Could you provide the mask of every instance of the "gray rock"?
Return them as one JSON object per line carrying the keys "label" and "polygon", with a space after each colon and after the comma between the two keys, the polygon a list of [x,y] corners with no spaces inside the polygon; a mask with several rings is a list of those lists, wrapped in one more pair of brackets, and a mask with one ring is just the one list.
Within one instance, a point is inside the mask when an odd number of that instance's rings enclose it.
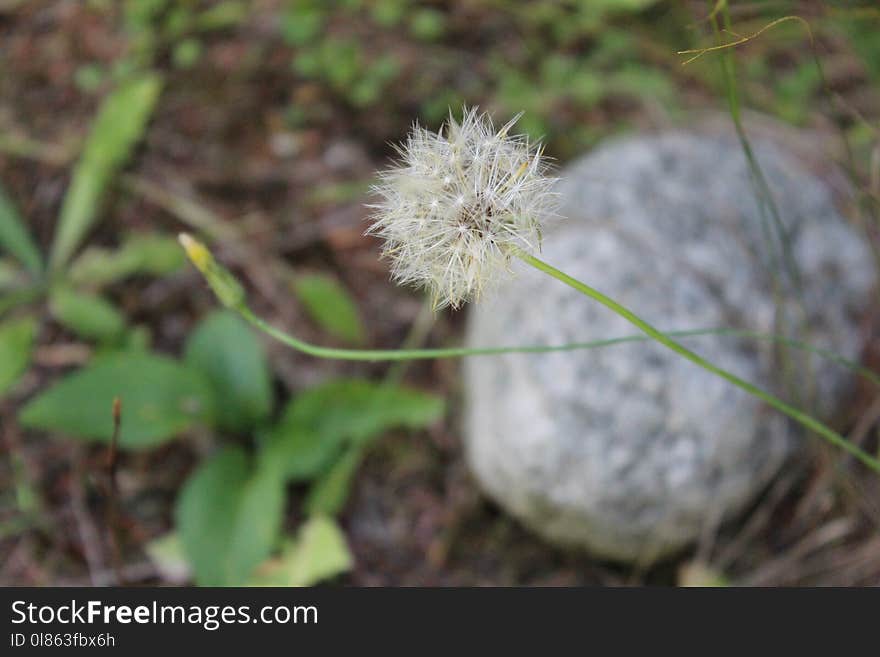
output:
{"label": "gray rock", "polygon": [[[744,508],[795,451],[807,449],[805,439],[782,416],[741,391],[651,341],[586,351],[470,358],[466,363],[466,452],[472,468],[485,491],[523,523],[556,544],[582,547],[609,559],[650,563],[694,541],[706,525]],[[613,142],[561,171],[562,218],[545,236],[542,258],[611,296],[663,330],[732,327],[774,333],[774,279],[779,283],[791,335],[807,313],[811,341],[851,358],[858,357],[859,338],[856,322],[874,283],[871,255],[857,233],[836,213],[829,189],[796,161],[767,145],[756,151],[781,213],[792,258],[800,271],[801,295],[784,267],[774,267],[766,246],[768,223],[762,217],[743,154],[734,138],[673,133]],[[615,314],[551,278],[517,263],[515,275],[470,312],[468,335],[469,346],[555,344],[630,335],[638,332]],[[778,348],[767,342],[712,336],[683,339],[684,343],[713,362],[758,385],[785,395]],[[811,370],[821,401],[817,412],[827,413],[851,381],[849,372],[832,363],[791,355],[796,380],[803,383]]]}

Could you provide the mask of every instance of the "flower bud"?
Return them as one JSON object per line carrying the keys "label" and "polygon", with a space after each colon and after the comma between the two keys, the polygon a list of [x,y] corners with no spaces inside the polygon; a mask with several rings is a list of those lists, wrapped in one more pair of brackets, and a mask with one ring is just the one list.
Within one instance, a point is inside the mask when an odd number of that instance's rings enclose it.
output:
{"label": "flower bud", "polygon": [[217,263],[213,256],[204,244],[184,233],[179,235],[179,240],[190,260],[202,274],[215,294],[223,305],[232,309],[239,309],[245,302],[245,291],[239,282],[228,270]]}

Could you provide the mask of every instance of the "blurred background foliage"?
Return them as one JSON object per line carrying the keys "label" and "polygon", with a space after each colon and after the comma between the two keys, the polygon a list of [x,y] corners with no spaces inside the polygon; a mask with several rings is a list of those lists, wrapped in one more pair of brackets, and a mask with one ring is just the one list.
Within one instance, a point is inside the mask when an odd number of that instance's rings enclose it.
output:
{"label": "blurred background foliage", "polygon": [[[633,574],[544,547],[480,498],[464,471],[457,433],[458,379],[452,362],[420,363],[409,368],[317,362],[263,342],[235,317],[214,310],[211,295],[184,263],[174,235],[184,229],[201,235],[246,280],[258,311],[312,340],[353,345],[447,345],[460,337],[461,315],[431,316],[415,293],[391,288],[373,243],[362,235],[368,184],[413,120],[436,129],[450,110],[476,104],[503,118],[525,110],[518,128],[546,142],[549,153],[563,164],[614,133],[682,125],[726,106],[717,52],[687,61],[678,51],[717,44],[708,19],[715,2],[643,0],[251,0],[0,0],[0,431],[5,459],[0,472],[0,545],[7,556],[1,576],[4,583],[103,583],[131,581],[304,585],[341,575],[353,584],[681,582],[697,577],[736,581],[736,558],[723,575],[700,563]],[[873,2],[732,1],[730,42],[755,34],[773,20],[793,13],[807,20],[814,40],[797,21],[780,24],[733,50],[742,104],[813,132],[846,167],[868,213],[875,217],[880,196],[880,11]],[[113,398],[122,398],[121,453],[114,474],[106,466]],[[769,530],[741,546],[743,563],[752,564],[776,550]],[[112,527],[106,521],[113,503],[121,508]]]}

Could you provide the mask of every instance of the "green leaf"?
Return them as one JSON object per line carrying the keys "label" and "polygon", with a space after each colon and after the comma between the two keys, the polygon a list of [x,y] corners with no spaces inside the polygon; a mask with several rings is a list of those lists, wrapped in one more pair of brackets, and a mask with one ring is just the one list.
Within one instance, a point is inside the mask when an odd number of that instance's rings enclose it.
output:
{"label": "green leaf", "polygon": [[262,345],[244,321],[235,313],[221,310],[215,312],[202,321],[187,341],[185,356],[187,364],[205,374],[214,392],[217,425],[225,429],[240,431],[251,428],[270,415],[273,398],[270,373]]}
{"label": "green leaf", "polygon": [[312,485],[305,503],[305,510],[310,515],[326,515],[330,516],[338,514],[343,508],[348,499],[353,479],[362,460],[363,454],[363,447],[350,447],[337,462]]}
{"label": "green leaf", "polygon": [[426,8],[417,10],[411,15],[409,23],[410,31],[415,38],[425,41],[434,41],[442,37],[446,28],[446,18],[444,13],[435,9]]}
{"label": "green leaf", "polygon": [[97,359],[85,368],[66,377],[26,405],[20,415],[20,421],[26,426],[91,440],[110,441],[113,429],[111,413],[113,399],[118,396],[122,403],[121,446],[131,448],[148,448],[164,442],[195,424],[210,419],[211,395],[202,375],[166,357],[140,352],[113,354]]}
{"label": "green leaf", "polygon": [[2,188],[0,186],[0,247],[19,259],[32,274],[37,275],[42,271],[43,266],[40,254],[15,207]]}
{"label": "green leaf", "polygon": [[182,69],[189,69],[197,63],[203,52],[203,45],[198,39],[192,38],[186,38],[175,45],[172,51],[172,61],[175,67]]}
{"label": "green leaf", "polygon": [[123,8],[125,21],[127,29],[133,31],[145,31],[153,28],[152,23],[158,19],[162,13],[167,7],[169,0],[126,0]]}
{"label": "green leaf", "polygon": [[162,276],[173,272],[181,268],[185,261],[185,256],[177,239],[162,235],[146,233],[132,235],[117,249],[113,250],[91,246],[71,264],[69,278],[73,284],[100,287],[135,274],[146,274],[156,276]]}
{"label": "green leaf", "polygon": [[82,338],[104,342],[116,341],[122,334],[126,325],[125,318],[111,303],[96,295],[78,292],[66,287],[60,287],[53,290],[50,297],[49,308],[56,320]]}
{"label": "green leaf", "polygon": [[196,583],[208,586],[229,586],[245,584],[256,566],[266,559],[277,542],[283,518],[284,485],[277,469],[270,467],[256,467],[243,449],[237,447],[225,449],[201,465],[185,484],[176,507],[176,522],[185,553],[194,569]]}
{"label": "green leaf", "polygon": [[316,477],[332,463],[343,447],[344,436],[337,436],[322,440],[319,434],[310,431],[293,423],[282,420],[281,424],[260,434],[266,445],[267,458],[279,463],[284,468],[286,477],[294,481],[304,481]]}
{"label": "green leaf", "polygon": [[303,392],[287,406],[278,425],[264,433],[263,437],[268,454],[282,465],[288,477],[295,480],[306,480],[316,477],[330,466],[346,444],[361,445],[393,427],[422,428],[439,419],[443,412],[443,401],[436,396],[400,387],[385,386],[358,379],[340,379]]}
{"label": "green leaf", "polygon": [[24,318],[10,320],[0,323],[0,399],[12,387],[27,368],[30,361],[31,351],[37,328],[37,322],[32,317],[23,317]]}
{"label": "green leaf", "polygon": [[353,562],[344,534],[333,519],[322,516],[314,516],[307,520],[300,529],[295,540],[288,543],[279,557],[263,563],[249,583],[253,586],[311,586],[321,581],[334,577],[351,569]]}
{"label": "green leaf", "polygon": [[187,6],[187,3],[183,3],[175,1],[163,17],[161,30],[163,31],[175,41],[184,35],[191,27],[193,16],[192,7]]}
{"label": "green leaf", "polygon": [[56,270],[65,264],[96,219],[101,200],[114,175],[125,163],[143,134],[159,95],[161,87],[160,77],[154,74],[144,74],[124,82],[104,99],[75,170],[61,209],[58,228],[50,258],[51,265]]}
{"label": "green leaf", "polygon": [[335,278],[322,274],[299,275],[293,282],[293,289],[309,316],[332,336],[353,344],[360,344],[364,342],[365,332],[355,304],[345,289]]}
{"label": "green leaf", "polygon": [[288,3],[286,8],[281,17],[280,28],[282,37],[286,43],[292,46],[302,46],[315,40],[321,33],[325,20],[325,9],[321,8],[319,3],[309,0],[304,2]]}
{"label": "green leaf", "polygon": [[379,25],[387,28],[397,25],[403,18],[406,12],[406,0],[379,0],[371,6],[371,18]]}

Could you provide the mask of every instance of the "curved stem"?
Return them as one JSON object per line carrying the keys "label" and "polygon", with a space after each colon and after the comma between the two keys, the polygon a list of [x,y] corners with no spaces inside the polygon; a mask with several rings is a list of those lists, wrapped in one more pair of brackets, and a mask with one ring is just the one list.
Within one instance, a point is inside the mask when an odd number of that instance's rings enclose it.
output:
{"label": "curved stem", "polygon": [[[340,360],[375,362],[380,361],[400,361],[498,355],[513,353],[545,353],[595,348],[631,342],[641,342],[651,339],[643,335],[632,335],[615,338],[559,345],[470,348],[465,347],[408,349],[350,349],[320,346],[304,341],[270,324],[255,314],[245,305],[235,307],[241,316],[255,327],[284,344],[308,355],[321,358]],[[736,331],[735,329],[700,329],[671,332],[668,334],[683,337],[717,334],[726,334],[749,333]],[[880,377],[868,372],[880,386]]]}
{"label": "curved stem", "polygon": [[[646,341],[653,338],[642,334],[610,339],[551,346],[528,346],[473,348],[370,350],[364,349],[343,349],[313,345],[283,331],[271,325],[253,313],[247,305],[244,289],[234,276],[214,259],[210,251],[201,243],[186,234],[180,234],[179,239],[189,258],[200,272],[223,305],[237,312],[255,327],[294,349],[316,357],[343,360],[366,361],[404,361],[422,359],[446,358],[515,353],[545,353],[594,348],[630,342]],[[709,335],[726,335],[773,341],[806,351],[834,361],[870,380],[880,387],[880,377],[870,370],[844,358],[833,352],[785,336],[728,328],[714,328],[667,332],[665,336],[682,337]]]}
{"label": "curved stem", "polygon": [[532,267],[555,278],[610,309],[640,329],[646,335],[555,346],[382,350],[342,349],[313,345],[272,326],[253,313],[247,305],[244,289],[231,273],[215,261],[211,253],[204,245],[185,234],[180,234],[180,241],[190,259],[203,275],[218,298],[225,306],[236,311],[251,324],[283,343],[309,355],[325,358],[361,361],[396,361],[516,353],[541,353],[598,347],[649,339],[653,339],[704,369],[726,380],[763,401],[857,458],[865,465],[880,473],[880,460],[868,454],[825,425],[799,409],[706,360],[671,338],[711,334],[746,335],[773,340],[833,359],[877,383],[877,375],[830,352],[781,336],[757,334],[726,329],[714,329],[663,333],[625,307],[598,291],[535,257],[518,250],[513,253]]}
{"label": "curved stem", "polygon": [[518,250],[515,254],[522,260],[536,269],[553,277],[603,305],[631,323],[653,339],[707,371],[716,375],[745,391],[785,414],[806,428],[825,438],[830,443],[844,450],[875,471],[880,472],[880,460],[868,454],[842,436],[811,416],[756,386],[713,364],[660,331],[625,307],[597,290],[570,276],[537,258]]}
{"label": "curved stem", "polygon": [[[652,340],[651,335],[639,334],[582,342],[568,343],[559,345],[470,348],[466,347],[380,350],[368,349],[351,349],[320,346],[302,340],[270,324],[256,315],[246,305],[235,308],[240,315],[258,329],[284,344],[313,357],[341,360],[377,362],[401,361],[499,355],[514,353],[529,353],[536,354],[590,349]],[[835,362],[849,369],[880,387],[880,377],[873,371],[839,355],[835,352],[784,336],[732,328],[706,328],[663,332],[668,337],[683,338],[715,335],[775,342],[814,354]]]}

